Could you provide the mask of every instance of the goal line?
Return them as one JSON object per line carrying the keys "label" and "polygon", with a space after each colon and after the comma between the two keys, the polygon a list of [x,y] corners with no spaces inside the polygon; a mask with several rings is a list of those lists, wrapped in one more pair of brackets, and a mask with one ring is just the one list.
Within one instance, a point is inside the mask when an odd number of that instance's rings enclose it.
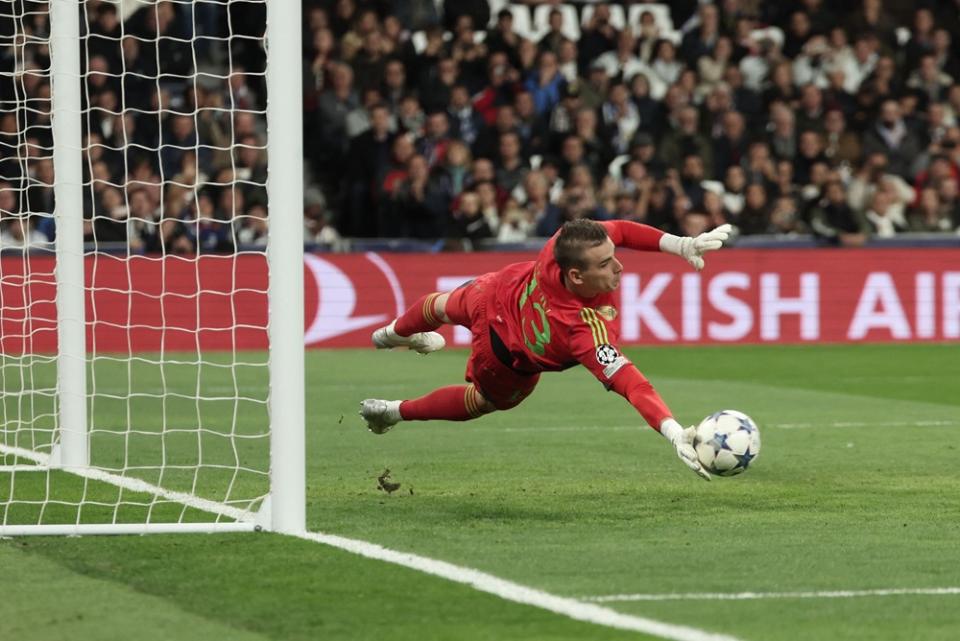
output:
{"label": "goal line", "polygon": [[61,535],[172,533],[205,532],[247,532],[262,529],[264,516],[269,518],[269,509],[262,508],[257,512],[241,509],[186,493],[169,490],[136,478],[116,474],[92,467],[65,467],[51,468],[51,455],[8,445],[0,444],[0,454],[33,461],[34,466],[24,465],[7,466],[0,471],[19,473],[34,471],[46,472],[55,469],[83,478],[106,483],[129,491],[148,494],[158,498],[179,503],[185,506],[231,520],[199,523],[118,523],[38,525],[0,525],[0,537],[8,537],[30,535]]}

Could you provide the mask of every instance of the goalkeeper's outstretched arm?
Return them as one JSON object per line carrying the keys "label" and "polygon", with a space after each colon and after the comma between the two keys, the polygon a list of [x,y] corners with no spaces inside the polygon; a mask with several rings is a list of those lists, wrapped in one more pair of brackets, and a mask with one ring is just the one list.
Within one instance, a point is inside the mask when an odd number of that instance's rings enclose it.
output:
{"label": "goalkeeper's outstretched arm", "polygon": [[730,236],[731,227],[728,223],[694,237],[683,237],[670,234],[644,224],[628,221],[605,221],[600,223],[606,228],[608,235],[615,246],[644,251],[660,251],[681,256],[698,271],[704,267],[703,253],[719,249]]}

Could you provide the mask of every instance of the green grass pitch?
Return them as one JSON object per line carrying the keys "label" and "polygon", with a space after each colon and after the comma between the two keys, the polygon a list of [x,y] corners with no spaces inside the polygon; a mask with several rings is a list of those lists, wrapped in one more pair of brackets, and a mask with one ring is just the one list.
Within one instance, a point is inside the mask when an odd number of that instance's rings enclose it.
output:
{"label": "green grass pitch", "polygon": [[[691,423],[720,408],[740,409],[752,415],[762,429],[763,452],[746,475],[705,484],[676,460],[671,448],[625,403],[580,369],[544,376],[536,393],[517,409],[468,423],[404,423],[383,437],[370,434],[361,426],[355,407],[365,397],[402,398],[461,381],[466,352],[454,349],[422,358],[406,352],[318,351],[308,353],[308,527],[474,568],[555,594],[577,598],[621,594],[662,594],[831,591],[960,587],[960,345],[665,348],[628,350],[629,355],[654,383],[682,422]],[[313,543],[270,534],[56,538],[39,537],[0,541],[0,639],[34,640],[271,639],[313,640],[634,639],[654,638],[577,622],[408,570]],[[960,594],[713,600],[616,601],[604,604],[614,610],[756,641],[845,640],[956,640],[960,630]],[[377,489],[377,476],[388,467],[401,488],[390,496]],[[222,478],[200,479],[199,493],[222,491]],[[239,429],[256,431],[258,405],[254,402]],[[196,379],[190,372],[165,382],[191,391]],[[251,389],[266,385],[253,374],[242,382]],[[110,385],[110,374],[101,373],[97,384]],[[9,485],[9,474],[0,473],[0,489]]]}

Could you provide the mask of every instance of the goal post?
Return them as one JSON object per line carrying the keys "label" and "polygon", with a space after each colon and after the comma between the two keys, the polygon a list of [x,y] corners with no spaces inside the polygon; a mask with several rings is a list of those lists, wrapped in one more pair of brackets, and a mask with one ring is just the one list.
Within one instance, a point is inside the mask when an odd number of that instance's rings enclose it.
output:
{"label": "goal post", "polygon": [[296,0],[267,0],[267,93],[278,99],[268,101],[267,124],[271,141],[267,148],[270,171],[267,183],[268,197],[273,210],[268,251],[271,280],[270,313],[270,345],[271,484],[270,521],[274,530],[285,532],[305,530],[305,449],[304,312],[302,103],[300,2]]}
{"label": "goal post", "polygon": [[83,156],[81,126],[80,32],[78,4],[69,0],[51,0],[50,5],[51,119],[54,143],[53,151],[56,237],[57,327],[58,334],[57,369],[58,424],[61,436],[52,453],[52,464],[65,467],[86,468],[89,464],[86,400],[86,344],[83,212],[76,204],[82,202],[82,168]]}
{"label": "goal post", "polygon": [[[13,38],[0,38],[0,48],[16,49],[17,67],[0,71],[0,89],[13,88],[3,100],[15,117],[0,120],[0,143],[17,151],[16,163],[0,162],[0,209],[0,344],[0,536],[252,531],[258,528],[293,534],[305,530],[305,425],[303,291],[301,7],[297,0],[250,0],[241,4],[265,11],[265,25],[235,24],[231,3],[211,0],[149,2],[49,0],[47,15],[22,3],[4,3],[0,18],[15,26]],[[168,71],[166,55],[181,54],[179,68]],[[250,84],[265,92],[259,105]],[[52,178],[45,178],[44,163],[52,164]],[[56,235],[44,240],[40,227]],[[253,54],[238,62],[237,51]]]}

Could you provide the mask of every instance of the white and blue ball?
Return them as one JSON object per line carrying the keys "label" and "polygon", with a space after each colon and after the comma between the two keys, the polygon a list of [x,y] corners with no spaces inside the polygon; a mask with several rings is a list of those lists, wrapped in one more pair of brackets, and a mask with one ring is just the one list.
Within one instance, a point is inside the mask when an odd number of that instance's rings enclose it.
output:
{"label": "white and blue ball", "polygon": [[733,410],[722,410],[705,418],[696,428],[693,445],[701,463],[712,474],[723,476],[731,476],[739,474],[746,470],[759,455],[761,442],[759,430],[755,422],[746,414]]}

